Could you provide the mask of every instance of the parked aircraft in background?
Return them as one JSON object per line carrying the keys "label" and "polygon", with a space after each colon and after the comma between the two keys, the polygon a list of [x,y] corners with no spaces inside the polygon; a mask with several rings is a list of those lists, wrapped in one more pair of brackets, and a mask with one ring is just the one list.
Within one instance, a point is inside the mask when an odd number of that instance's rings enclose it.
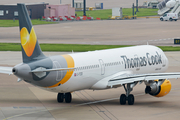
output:
{"label": "parked aircraft in background", "polygon": [[174,13],[178,14],[179,17],[180,13],[180,4],[179,6],[180,1],[178,0],[164,0],[162,1],[157,5],[159,10],[158,11],[159,16],[160,15],[164,15],[166,13]]}
{"label": "parked aircraft in background", "polygon": [[175,6],[176,2],[177,1],[179,0],[170,0],[166,3],[166,7],[167,7],[171,8]]}
{"label": "parked aircraft in background", "polygon": [[153,96],[157,97],[161,97],[167,95],[171,89],[171,84],[169,78],[180,78],[180,73],[162,73],[167,70],[168,66],[168,59],[160,48],[150,45],[146,45],[131,47],[111,49],[94,51],[79,53],[70,54],[64,55],[60,55],[48,57],[43,54],[40,47],[33,27],[32,26],[25,4],[18,4],[18,9],[20,28],[20,33],[22,52],[23,63],[21,63],[13,67],[0,67],[0,73],[13,74],[18,77],[18,81],[24,80],[24,81],[41,88],[50,91],[58,93],[57,98],[57,102],[63,102],[65,98],[65,102],[70,103],[72,99],[71,92],[79,90],[89,89],[96,90],[100,90],[120,87],[123,86],[126,94],[121,94],[120,99],[120,104],[125,105],[127,100],[129,105],[134,105],[134,96],[130,93],[133,89],[134,85],[135,87],[137,83],[145,83],[145,92]]}

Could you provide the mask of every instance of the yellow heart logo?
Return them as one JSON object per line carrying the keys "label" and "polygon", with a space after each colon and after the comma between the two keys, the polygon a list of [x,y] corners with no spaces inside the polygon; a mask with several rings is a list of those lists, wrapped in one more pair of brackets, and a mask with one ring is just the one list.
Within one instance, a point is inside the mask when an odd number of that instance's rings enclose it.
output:
{"label": "yellow heart logo", "polygon": [[33,28],[33,26],[30,33],[30,35],[28,31],[25,27],[23,27],[20,32],[21,42],[21,44],[27,56],[30,57],[32,55],[35,48],[36,43],[37,39],[35,32]]}

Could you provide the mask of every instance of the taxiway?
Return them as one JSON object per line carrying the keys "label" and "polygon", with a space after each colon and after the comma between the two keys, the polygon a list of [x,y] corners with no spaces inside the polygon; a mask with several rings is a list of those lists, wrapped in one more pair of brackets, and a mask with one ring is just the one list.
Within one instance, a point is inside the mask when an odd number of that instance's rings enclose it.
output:
{"label": "taxiway", "polygon": [[[135,95],[135,103],[133,106],[125,105],[119,105],[119,95],[125,91],[122,87],[120,88],[105,90],[96,91],[88,90],[77,91],[72,94],[73,98],[72,103],[69,104],[65,103],[57,103],[56,98],[57,94],[42,90],[36,87],[22,81],[18,83],[16,77],[12,75],[8,76],[9,75],[0,74],[0,119],[7,120],[37,120],[72,120],[76,119],[81,120],[104,120],[134,119],[145,120],[143,119],[150,120],[152,119],[157,120],[161,119],[165,120],[174,119],[174,120],[179,119],[180,107],[180,79],[174,80],[176,79],[171,80],[172,85],[172,89],[170,93],[166,96],[161,98],[156,98],[144,93],[145,86],[144,84],[138,85],[134,88],[133,94]],[[21,52],[0,52],[0,66],[4,65],[13,66],[21,62]],[[180,52],[165,52],[169,60],[169,67],[168,72],[178,72],[180,69]],[[66,54],[68,53],[52,52],[44,52],[47,56],[51,55]]]}
{"label": "taxiway", "polygon": [[[172,87],[172,91],[166,96],[161,98],[157,98],[144,94],[145,84],[137,85],[132,93],[135,95],[135,103],[133,106],[125,105],[119,105],[119,98],[120,94],[124,93],[124,89],[122,88],[98,91],[87,90],[77,91],[72,94],[73,98],[72,103],[69,104],[65,103],[57,103],[56,98],[57,94],[42,90],[23,81],[18,83],[16,77],[12,75],[8,75],[0,74],[0,119],[7,120],[37,120],[75,120],[73,119],[82,120],[98,120],[102,119],[107,120],[129,119],[150,120],[152,119],[157,120],[161,119],[165,120],[174,119],[179,119],[180,109],[180,79],[171,79]],[[80,44],[112,44],[127,45],[125,44],[138,45],[147,44],[147,42],[152,45],[173,45],[173,38],[179,38],[179,33],[180,21],[174,22],[162,22],[157,19],[143,19],[116,21],[111,20],[95,21],[69,22],[50,25],[40,25],[34,26],[40,44],[41,43],[57,43]],[[22,62],[21,52],[12,52],[8,51],[6,52],[0,52],[0,66],[13,66]],[[0,42],[11,42],[20,43],[19,32],[19,27],[12,27],[10,28],[0,28]],[[180,52],[165,52],[169,60],[169,67],[168,72],[180,72]],[[68,53],[52,52],[45,52],[46,56],[61,54],[66,54]]]}

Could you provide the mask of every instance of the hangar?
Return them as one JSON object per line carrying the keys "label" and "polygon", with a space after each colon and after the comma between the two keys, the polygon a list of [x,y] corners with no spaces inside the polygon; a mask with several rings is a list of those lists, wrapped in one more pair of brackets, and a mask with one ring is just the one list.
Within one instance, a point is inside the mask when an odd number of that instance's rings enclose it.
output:
{"label": "hangar", "polygon": [[[42,17],[43,15],[44,17],[44,9],[46,9],[46,5],[48,5],[48,3],[40,2],[42,3],[26,3],[26,6],[27,8],[31,19],[37,19]],[[5,5],[0,5],[0,19],[18,19],[18,13],[17,4],[9,4]]]}

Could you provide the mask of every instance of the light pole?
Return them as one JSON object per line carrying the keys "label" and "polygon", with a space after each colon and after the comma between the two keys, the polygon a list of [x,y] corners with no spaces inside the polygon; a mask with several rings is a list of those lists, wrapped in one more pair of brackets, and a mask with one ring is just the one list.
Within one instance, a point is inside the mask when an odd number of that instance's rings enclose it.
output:
{"label": "light pole", "polygon": [[84,12],[83,16],[86,16],[86,0],[84,0]]}
{"label": "light pole", "polygon": [[132,8],[133,20],[134,18],[134,4],[133,2]]}
{"label": "light pole", "polygon": [[136,12],[140,12],[138,10],[138,0],[136,0]]}
{"label": "light pole", "polygon": [[72,0],[72,6],[74,9],[74,0]]}

